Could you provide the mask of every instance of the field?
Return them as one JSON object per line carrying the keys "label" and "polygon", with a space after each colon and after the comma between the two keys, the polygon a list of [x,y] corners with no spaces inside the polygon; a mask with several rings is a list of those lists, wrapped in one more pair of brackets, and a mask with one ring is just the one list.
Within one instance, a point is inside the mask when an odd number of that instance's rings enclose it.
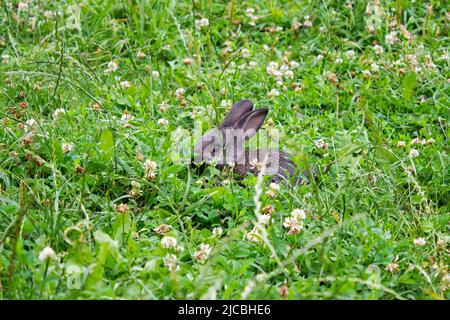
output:
{"label": "field", "polygon": [[[449,133],[450,106],[449,41],[450,7],[443,1],[233,1],[91,1],[2,1],[0,14],[0,299],[449,299],[450,188]],[[196,166],[179,150],[191,151],[201,132],[219,125],[232,105],[243,99],[250,99],[256,107],[270,109],[260,132],[269,136],[279,134],[280,147],[286,150],[299,168],[314,168],[315,174],[298,186],[291,183],[272,184],[261,174],[250,174],[240,180],[226,166],[223,170],[211,165]]]}

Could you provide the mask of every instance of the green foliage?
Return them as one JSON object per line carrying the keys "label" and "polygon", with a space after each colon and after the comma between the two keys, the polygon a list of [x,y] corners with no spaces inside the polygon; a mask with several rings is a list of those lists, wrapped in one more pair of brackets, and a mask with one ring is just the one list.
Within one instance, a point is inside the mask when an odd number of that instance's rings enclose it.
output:
{"label": "green foliage", "polygon": [[[448,9],[443,2],[433,1],[433,8],[419,1],[198,1],[60,1],[3,1],[0,19],[0,299],[100,299],[123,298],[154,299],[281,299],[450,299],[449,256],[450,199]],[[281,143],[300,168],[315,167],[315,176],[308,184],[271,186],[267,178],[259,187],[253,174],[239,180],[230,170],[181,162],[184,158],[175,150],[190,150],[201,133],[193,131],[200,122],[202,133],[222,121],[231,103],[250,98],[258,108],[266,107],[270,110],[260,138],[265,139],[279,129]],[[300,233],[290,232],[286,225],[295,208],[306,210]],[[255,231],[257,201],[265,212],[269,211],[262,238]],[[275,72],[267,68],[275,62]]]}

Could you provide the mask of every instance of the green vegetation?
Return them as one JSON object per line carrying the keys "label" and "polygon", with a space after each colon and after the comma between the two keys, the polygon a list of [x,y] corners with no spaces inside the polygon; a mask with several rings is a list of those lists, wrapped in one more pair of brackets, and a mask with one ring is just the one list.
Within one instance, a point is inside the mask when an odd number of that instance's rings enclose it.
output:
{"label": "green vegetation", "polygon": [[[0,16],[0,299],[241,299],[449,299],[450,164],[449,159],[449,10],[444,1],[244,1],[71,1],[2,1]],[[300,167],[314,165],[318,172],[311,183],[293,187],[287,184],[272,185],[251,174],[241,181],[224,171],[207,165],[202,172],[177,160],[172,150],[175,135],[187,137],[180,128],[193,132],[195,122],[201,122],[204,131],[221,122],[232,103],[250,98],[258,108],[270,108],[263,131],[280,130],[282,144]]]}

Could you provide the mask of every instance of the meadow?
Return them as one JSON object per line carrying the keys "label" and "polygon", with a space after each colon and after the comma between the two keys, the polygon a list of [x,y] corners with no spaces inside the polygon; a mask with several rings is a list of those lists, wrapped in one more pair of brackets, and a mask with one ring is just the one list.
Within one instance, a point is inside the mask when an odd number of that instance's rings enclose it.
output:
{"label": "meadow", "polygon": [[[449,299],[450,162],[448,141],[450,112],[449,35],[450,13],[447,1],[360,0],[284,1],[211,1],[82,0],[76,1],[2,0],[0,12],[0,299]],[[227,167],[222,170],[210,165],[199,168],[181,159],[174,146],[182,140],[189,150],[195,140],[194,127],[200,123],[203,131],[218,125],[232,105],[243,99],[251,99],[257,108],[270,109],[261,131],[280,133],[280,147],[289,152],[298,167],[315,167],[315,176],[303,184],[272,183],[261,175],[250,174],[238,180]]]}

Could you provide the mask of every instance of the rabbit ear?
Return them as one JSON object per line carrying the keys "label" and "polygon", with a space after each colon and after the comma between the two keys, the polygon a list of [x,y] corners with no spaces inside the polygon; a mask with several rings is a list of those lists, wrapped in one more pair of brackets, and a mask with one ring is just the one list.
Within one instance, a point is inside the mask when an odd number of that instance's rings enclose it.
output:
{"label": "rabbit ear", "polygon": [[248,137],[254,136],[263,123],[268,113],[268,109],[259,109],[252,111],[243,116],[235,125],[235,129],[241,129],[245,132]]}
{"label": "rabbit ear", "polygon": [[242,117],[244,115],[252,110],[253,110],[253,103],[249,100],[242,100],[241,102],[235,103],[225,119],[223,121],[220,126],[220,129],[233,127]]}

